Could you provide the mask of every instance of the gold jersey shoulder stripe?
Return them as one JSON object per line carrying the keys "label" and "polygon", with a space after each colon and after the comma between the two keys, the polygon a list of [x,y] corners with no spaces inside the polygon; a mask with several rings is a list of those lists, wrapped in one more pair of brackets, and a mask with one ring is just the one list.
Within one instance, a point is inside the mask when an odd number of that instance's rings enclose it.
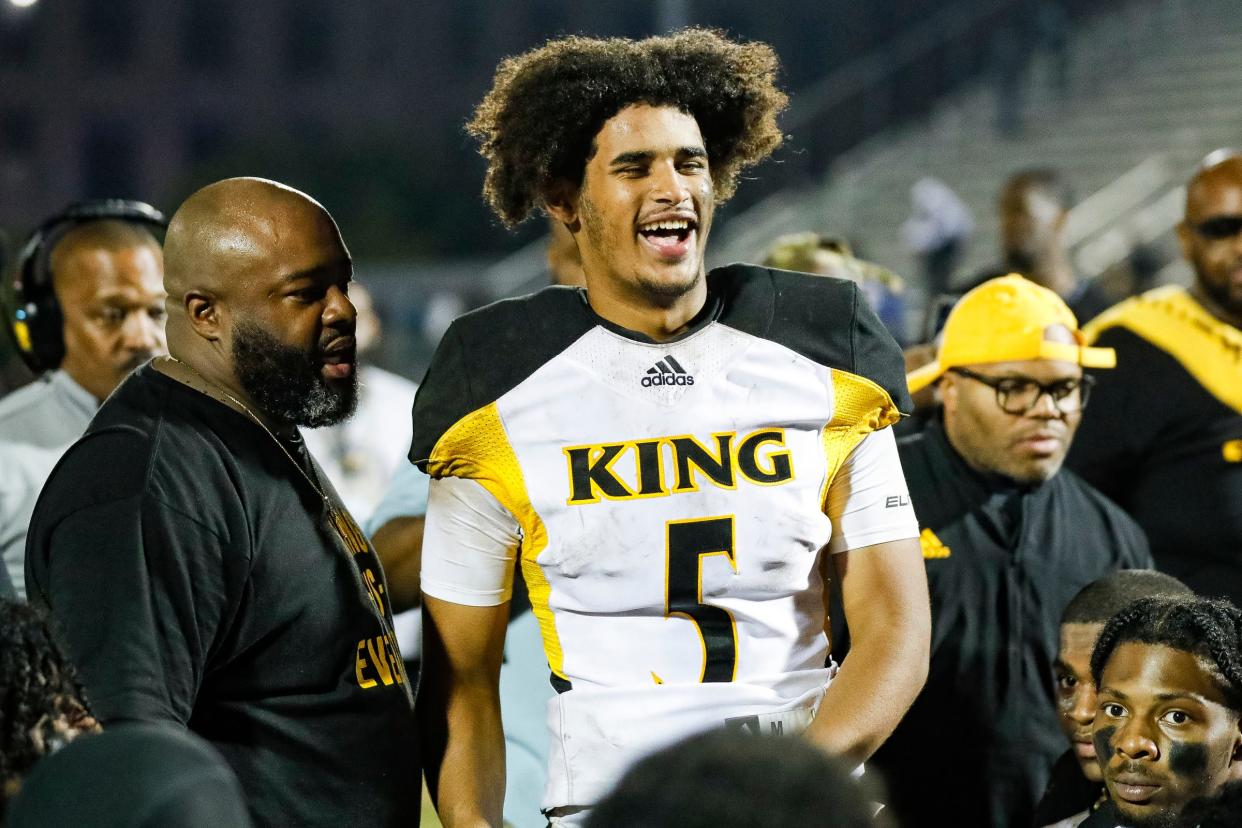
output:
{"label": "gold jersey shoulder stripe", "polygon": [[826,459],[826,475],[820,498],[821,509],[826,512],[828,492],[836,475],[852,451],[868,434],[895,423],[900,419],[900,413],[885,390],[867,378],[837,369],[830,369],[833,398],[832,418],[825,426],[821,434],[822,444]]}
{"label": "gold jersey shoulder stripe", "polygon": [[1235,411],[1242,413],[1242,331],[1214,317],[1181,286],[1164,286],[1124,301],[1099,316],[1083,329],[1089,343],[1094,343],[1103,332],[1114,327],[1124,327],[1174,358],[1212,395]]}
{"label": "gold jersey shoulder stripe", "polygon": [[944,544],[940,540],[930,528],[924,528],[920,534],[919,539],[924,559],[943,559],[951,556],[951,551],[949,547]]}
{"label": "gold jersey shoulder stripe", "polygon": [[531,503],[518,460],[510,443],[496,404],[492,403],[467,415],[448,429],[435,445],[426,469],[432,477],[459,477],[476,480],[515,516],[523,532],[520,560],[521,569],[527,584],[533,612],[538,621],[549,666],[556,676],[566,680],[563,670],[563,654],[549,602],[551,586],[536,559],[548,544],[546,528]]}

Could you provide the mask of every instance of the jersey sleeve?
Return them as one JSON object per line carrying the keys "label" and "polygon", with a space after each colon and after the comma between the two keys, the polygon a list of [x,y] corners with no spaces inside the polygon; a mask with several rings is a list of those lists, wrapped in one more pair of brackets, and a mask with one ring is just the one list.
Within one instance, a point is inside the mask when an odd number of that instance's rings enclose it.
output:
{"label": "jersey sleeve", "polygon": [[190,516],[142,495],[83,508],[66,516],[51,532],[47,558],[32,593],[48,604],[72,659],[80,671],[95,715],[106,725],[122,720],[188,723],[212,649],[224,634],[234,611],[238,591],[224,559],[226,549],[235,557],[232,544]]}
{"label": "jersey sleeve", "polygon": [[473,480],[453,476],[431,481],[423,540],[421,581],[424,594],[453,603],[471,606],[497,606],[510,600],[513,586],[514,562],[522,539],[518,521],[491,492]]}
{"label": "jersey sleeve", "polygon": [[[478,470],[469,456],[460,456],[463,420],[489,406],[595,325],[595,319],[578,290],[552,285],[528,296],[498,301],[456,319],[442,337],[415,398],[412,414],[412,440],[408,459],[433,477],[475,477]],[[454,446],[444,444],[449,434]]]}
{"label": "jersey sleeve", "polygon": [[868,379],[884,390],[896,414],[909,414],[914,408],[908,389],[904,357],[900,347],[867,301],[863,291],[853,283],[854,316],[851,334],[852,372]]}
{"label": "jersey sleeve", "polygon": [[831,483],[826,501],[826,513],[832,522],[833,532],[829,547],[831,554],[881,543],[918,537],[918,526],[898,454],[893,429],[883,428],[866,435],[851,452]]}
{"label": "jersey sleeve", "polygon": [[426,375],[420,384],[412,410],[412,440],[408,459],[422,471],[428,473],[427,463],[437,442],[448,428],[476,406],[471,391],[465,344],[462,340],[459,322],[454,322],[444,334],[434,354]]}

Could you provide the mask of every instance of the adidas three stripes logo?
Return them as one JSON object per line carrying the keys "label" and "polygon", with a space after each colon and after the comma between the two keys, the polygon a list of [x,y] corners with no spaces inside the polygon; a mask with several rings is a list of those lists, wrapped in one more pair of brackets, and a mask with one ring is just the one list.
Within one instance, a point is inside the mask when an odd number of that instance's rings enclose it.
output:
{"label": "adidas three stripes logo", "polygon": [[640,383],[644,387],[676,385],[681,386],[689,386],[694,384],[694,379],[672,355],[667,355],[662,359],[656,362],[653,367],[649,368]]}

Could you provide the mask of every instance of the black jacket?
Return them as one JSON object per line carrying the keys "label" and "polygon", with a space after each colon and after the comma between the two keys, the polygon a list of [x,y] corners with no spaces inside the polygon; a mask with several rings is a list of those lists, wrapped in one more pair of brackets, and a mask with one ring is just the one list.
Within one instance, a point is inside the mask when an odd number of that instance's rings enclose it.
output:
{"label": "black jacket", "polygon": [[1055,719],[1052,669],[1058,646],[1059,620],[1065,606],[1081,587],[1118,568],[1151,568],[1152,560],[1142,531],[1125,512],[1064,468],[1045,484],[1025,488],[1004,477],[986,476],[971,469],[951,446],[938,420],[920,434],[899,441],[899,449],[921,530],[931,598],[933,630],[929,678],[922,694],[874,761],[886,774],[894,806],[906,824],[920,825],[929,802],[954,816],[960,826],[1029,826],[1052,765],[1066,746]]}

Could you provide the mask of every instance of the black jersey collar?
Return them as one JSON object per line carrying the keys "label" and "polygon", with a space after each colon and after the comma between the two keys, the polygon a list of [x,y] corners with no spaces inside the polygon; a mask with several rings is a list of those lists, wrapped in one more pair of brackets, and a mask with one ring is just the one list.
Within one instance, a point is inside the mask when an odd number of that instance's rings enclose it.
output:
{"label": "black jersey collar", "polygon": [[708,280],[708,293],[704,305],[690,321],[682,332],[667,340],[656,340],[644,333],[623,327],[601,316],[590,306],[586,288],[577,288],[580,299],[587,310],[594,318],[598,325],[622,337],[646,344],[669,344],[686,339],[713,322],[718,320],[723,310],[724,304],[723,299]]}

